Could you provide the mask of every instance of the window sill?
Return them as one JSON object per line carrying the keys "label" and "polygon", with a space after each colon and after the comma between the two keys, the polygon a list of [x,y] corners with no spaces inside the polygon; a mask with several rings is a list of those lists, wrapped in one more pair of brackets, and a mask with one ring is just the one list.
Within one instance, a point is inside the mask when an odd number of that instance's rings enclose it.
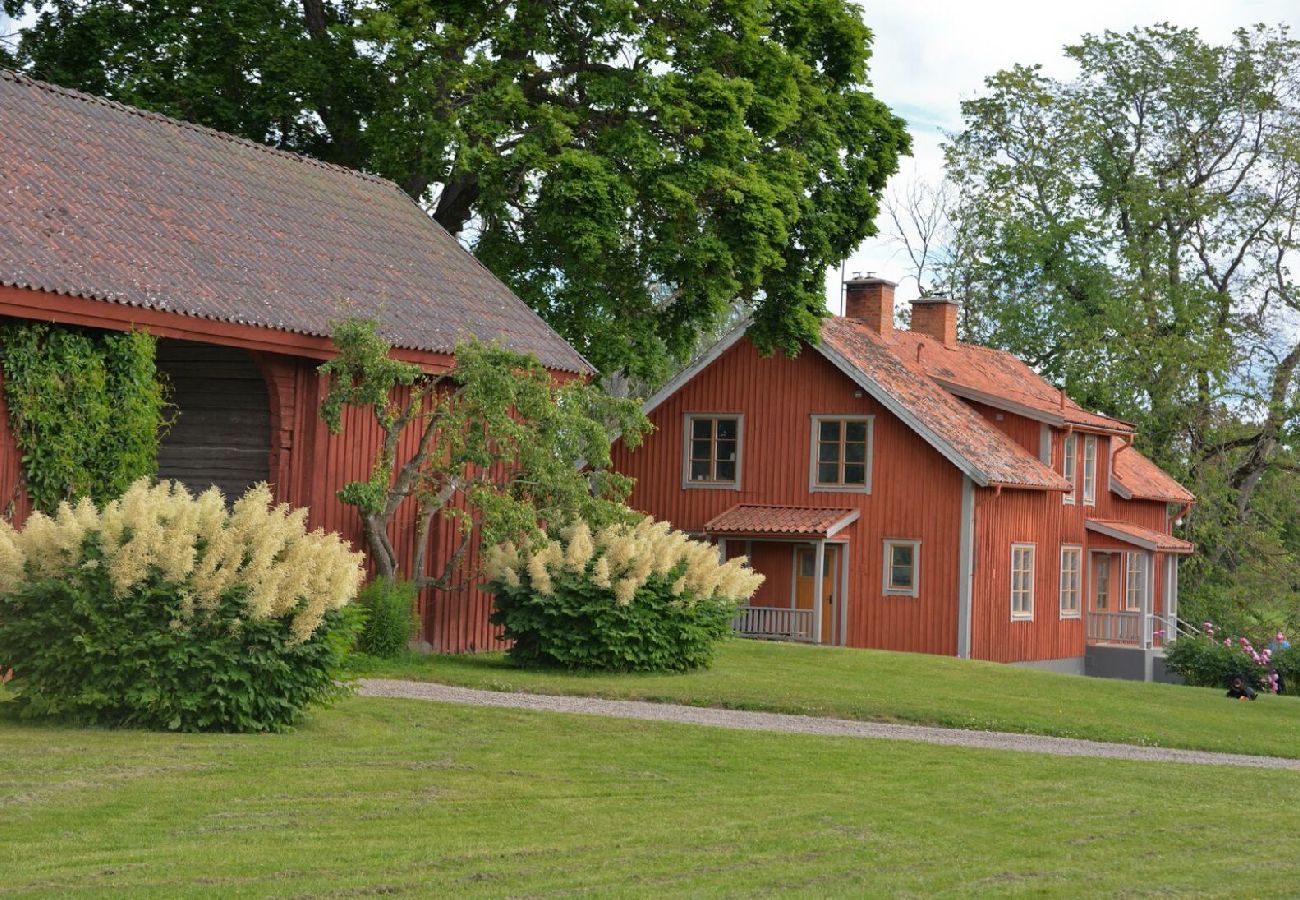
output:
{"label": "window sill", "polygon": [[809,493],[845,493],[870,494],[871,490],[869,486],[838,486],[810,485],[809,489]]}
{"label": "window sill", "polygon": [[727,490],[740,491],[740,486],[738,482],[727,483],[709,482],[693,482],[687,481],[682,484],[683,489]]}
{"label": "window sill", "polygon": [[892,590],[888,589],[882,592],[882,596],[887,597],[900,597],[914,599],[919,598],[919,591],[905,590]]}
{"label": "window sill", "polygon": [[1012,622],[1033,622],[1033,613],[1029,614],[1014,614],[1010,617]]}
{"label": "window sill", "polygon": [[1082,617],[1080,612],[1067,612],[1061,611],[1059,617],[1063,620],[1080,620]]}

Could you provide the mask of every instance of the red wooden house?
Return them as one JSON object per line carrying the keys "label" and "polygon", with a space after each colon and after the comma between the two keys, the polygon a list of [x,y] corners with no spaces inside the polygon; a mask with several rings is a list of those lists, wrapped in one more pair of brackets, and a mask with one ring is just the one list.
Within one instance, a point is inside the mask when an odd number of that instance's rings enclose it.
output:
{"label": "red wooden house", "polygon": [[[317,412],[324,388],[315,367],[331,354],[331,321],[350,315],[374,316],[400,356],[433,371],[449,368],[456,341],[472,334],[535,355],[563,378],[592,371],[582,358],[392,183],[0,70],[0,320],[25,319],[112,330],[143,329],[160,337],[159,366],[170,377],[180,415],[160,451],[160,474],[200,488],[217,483],[229,496],[266,479],[279,500],[311,509],[311,523],[361,539],[357,515],[334,497],[339,486],[367,475],[381,433],[363,414],[349,414],[342,435],[330,435]],[[423,638],[436,649],[457,651],[497,646],[488,597],[469,590],[423,601]],[[18,520],[26,513],[18,452],[5,415],[0,414],[0,505]],[[445,522],[431,538],[445,554],[457,539]],[[412,526],[396,537],[406,563],[414,552]]]}
{"label": "red wooden house", "polygon": [[760,356],[739,328],[681,373],[646,403],[655,431],[636,452],[616,447],[616,467],[637,479],[632,505],[717,542],[724,556],[747,555],[768,580],[737,620],[737,629],[750,636],[931,653],[1149,679],[1160,674],[1159,646],[1177,632],[1177,560],[1194,549],[1171,530],[1195,498],[1130,445],[1135,431],[1128,423],[1086,411],[1009,354],[956,341],[956,304],[933,298],[914,301],[910,331],[894,330],[894,284],[869,277],[846,283],[846,316],[824,321],[821,342],[794,358]]}

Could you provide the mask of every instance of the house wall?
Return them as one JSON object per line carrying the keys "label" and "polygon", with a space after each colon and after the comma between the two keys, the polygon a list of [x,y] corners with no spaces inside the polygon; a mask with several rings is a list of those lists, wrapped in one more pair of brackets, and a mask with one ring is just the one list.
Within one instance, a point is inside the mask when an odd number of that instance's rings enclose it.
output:
{"label": "house wall", "polygon": [[[685,530],[700,532],[708,520],[740,502],[859,509],[861,518],[838,536],[849,538],[848,645],[955,655],[961,488],[961,474],[924,441],[810,348],[794,360],[777,355],[763,359],[747,340],[741,340],[654,410],[649,416],[656,429],[635,452],[617,444],[614,449],[614,468],[638,480],[630,500],[632,506]],[[874,415],[871,494],[808,491],[812,414]],[[683,422],[686,413],[735,413],[744,415],[740,489],[682,488]],[[882,595],[884,538],[921,540],[918,598]],[[790,561],[777,561],[757,601],[781,606],[789,603]],[[755,542],[756,563],[762,571],[771,552]]]}
{"label": "house wall", "polygon": [[[1097,463],[1095,504],[1085,504],[1082,489],[1084,433],[1078,431],[1076,471],[1078,487],[1073,504],[1067,504],[1060,493],[981,489],[976,492],[976,567],[972,605],[972,655],[976,658],[1007,662],[1081,657],[1085,646],[1084,618],[1063,617],[1060,612],[1060,556],[1062,545],[1082,546],[1084,563],[1081,585],[1081,610],[1086,617],[1092,598],[1091,550],[1134,551],[1134,546],[1086,530],[1087,519],[1127,521],[1168,534],[1171,528],[1165,503],[1156,501],[1126,500],[1109,490],[1111,435],[1097,434]],[[1011,544],[1032,542],[1036,547],[1034,619],[1027,621],[1011,619],[1010,576]],[[1019,415],[972,403],[980,414],[1036,454],[1041,446],[1041,423]],[[1152,611],[1163,612],[1166,556],[1153,553],[1154,586]],[[1066,430],[1051,428],[1052,469],[1062,472]],[[1112,574],[1112,590],[1122,604],[1125,574],[1122,558]]]}

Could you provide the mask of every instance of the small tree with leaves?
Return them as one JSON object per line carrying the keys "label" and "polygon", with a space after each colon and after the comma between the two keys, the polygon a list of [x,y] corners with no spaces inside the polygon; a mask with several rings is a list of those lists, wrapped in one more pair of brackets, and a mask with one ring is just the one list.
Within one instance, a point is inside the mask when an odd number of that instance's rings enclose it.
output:
{"label": "small tree with leaves", "polygon": [[[546,526],[556,526],[576,517],[603,524],[628,518],[631,512],[623,505],[632,481],[610,470],[610,441],[617,432],[634,447],[650,425],[634,402],[614,398],[579,378],[560,382],[533,357],[475,341],[458,344],[452,369],[434,374],[391,356],[391,348],[370,319],[351,319],[336,325],[334,339],[339,355],[319,367],[329,386],[320,411],[332,433],[341,433],[345,406],[369,409],[384,436],[368,480],[346,484],[337,495],[360,513],[366,547],[380,577],[413,581],[417,587],[451,588],[476,534],[484,544],[531,538]],[[431,526],[439,515],[456,522],[461,537],[456,550],[431,571],[428,551]],[[409,570],[403,572],[390,532],[396,517],[408,508],[416,518],[416,551]],[[403,437],[415,430],[414,450],[404,451]]]}

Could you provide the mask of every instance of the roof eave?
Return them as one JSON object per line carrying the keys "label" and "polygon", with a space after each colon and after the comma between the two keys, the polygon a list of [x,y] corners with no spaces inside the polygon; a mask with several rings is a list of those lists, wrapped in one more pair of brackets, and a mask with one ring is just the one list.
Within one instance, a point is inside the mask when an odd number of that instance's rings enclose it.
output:
{"label": "roof eave", "polygon": [[900,401],[823,340],[815,345],[816,349],[837,368],[866,391],[883,406],[929,443],[936,450],[980,487],[989,487],[993,480],[981,469],[940,437]]}
{"label": "roof eave", "polygon": [[936,383],[954,395],[981,403],[988,406],[1060,428],[1068,426],[1075,430],[1090,431],[1107,434],[1130,435],[1136,430],[1131,424],[1115,420],[1114,428],[1108,428],[1092,423],[1072,421],[1066,416],[1050,414],[1044,411],[992,394],[981,391],[935,376],[930,376]]}

